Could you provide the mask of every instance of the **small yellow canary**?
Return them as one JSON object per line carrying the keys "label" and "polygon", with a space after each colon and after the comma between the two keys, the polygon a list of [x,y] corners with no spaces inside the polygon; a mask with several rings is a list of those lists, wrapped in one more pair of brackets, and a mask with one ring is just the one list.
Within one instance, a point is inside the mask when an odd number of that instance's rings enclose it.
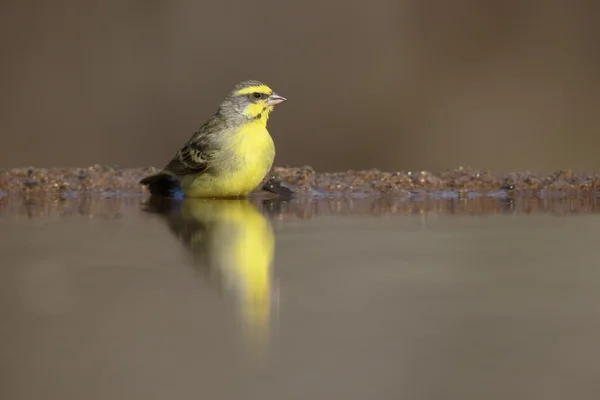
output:
{"label": "small yellow canary", "polygon": [[139,183],[149,186],[150,194],[169,197],[176,195],[174,185],[178,186],[185,197],[243,197],[255,190],[271,169],[275,155],[274,143],[267,129],[267,122],[274,106],[287,100],[264,83],[254,80],[246,80],[236,85],[231,93],[220,105],[217,112],[202,126],[176,154],[162,171],[144,178]]}

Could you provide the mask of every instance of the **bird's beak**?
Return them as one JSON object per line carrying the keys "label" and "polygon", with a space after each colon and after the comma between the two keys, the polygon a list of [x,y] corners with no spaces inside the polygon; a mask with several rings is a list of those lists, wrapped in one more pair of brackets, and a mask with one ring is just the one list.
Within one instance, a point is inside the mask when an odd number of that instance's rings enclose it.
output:
{"label": "bird's beak", "polygon": [[270,106],[273,106],[281,103],[287,100],[287,99],[273,92],[268,98],[267,100],[267,104]]}

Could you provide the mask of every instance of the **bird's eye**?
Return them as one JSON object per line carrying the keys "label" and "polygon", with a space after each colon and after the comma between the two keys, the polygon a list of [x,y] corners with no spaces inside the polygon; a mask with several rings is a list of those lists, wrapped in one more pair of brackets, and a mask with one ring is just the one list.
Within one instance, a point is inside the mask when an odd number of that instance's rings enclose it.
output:
{"label": "bird's eye", "polygon": [[253,95],[254,98],[256,99],[260,99],[262,96],[262,94],[258,92],[254,92]]}

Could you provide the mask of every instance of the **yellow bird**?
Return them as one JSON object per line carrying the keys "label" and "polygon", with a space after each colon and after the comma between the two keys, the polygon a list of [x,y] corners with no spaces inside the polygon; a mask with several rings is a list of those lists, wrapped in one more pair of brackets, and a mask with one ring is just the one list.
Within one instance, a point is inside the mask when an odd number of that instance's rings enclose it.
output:
{"label": "yellow bird", "polygon": [[271,169],[275,155],[274,143],[267,129],[267,122],[274,106],[287,100],[263,83],[255,80],[246,80],[236,85],[231,93],[220,105],[217,112],[191,137],[185,146],[181,148],[162,171],[142,179],[140,183],[148,186],[151,194],[169,197],[182,194],[175,191],[177,186],[185,197],[243,197],[255,190]]}

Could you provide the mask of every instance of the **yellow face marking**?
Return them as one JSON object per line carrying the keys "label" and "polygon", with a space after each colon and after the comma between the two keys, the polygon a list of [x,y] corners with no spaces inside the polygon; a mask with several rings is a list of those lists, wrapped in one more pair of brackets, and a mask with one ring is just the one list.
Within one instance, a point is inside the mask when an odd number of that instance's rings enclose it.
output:
{"label": "yellow face marking", "polygon": [[244,111],[244,115],[245,115],[253,119],[258,123],[266,125],[270,114],[273,110],[273,106],[267,106],[266,101],[261,101],[261,102],[249,104]]}
{"label": "yellow face marking", "polygon": [[265,85],[256,85],[258,86],[254,86],[243,88],[234,93],[238,95],[250,94],[256,92],[265,94],[270,95],[272,94],[272,89]]}

